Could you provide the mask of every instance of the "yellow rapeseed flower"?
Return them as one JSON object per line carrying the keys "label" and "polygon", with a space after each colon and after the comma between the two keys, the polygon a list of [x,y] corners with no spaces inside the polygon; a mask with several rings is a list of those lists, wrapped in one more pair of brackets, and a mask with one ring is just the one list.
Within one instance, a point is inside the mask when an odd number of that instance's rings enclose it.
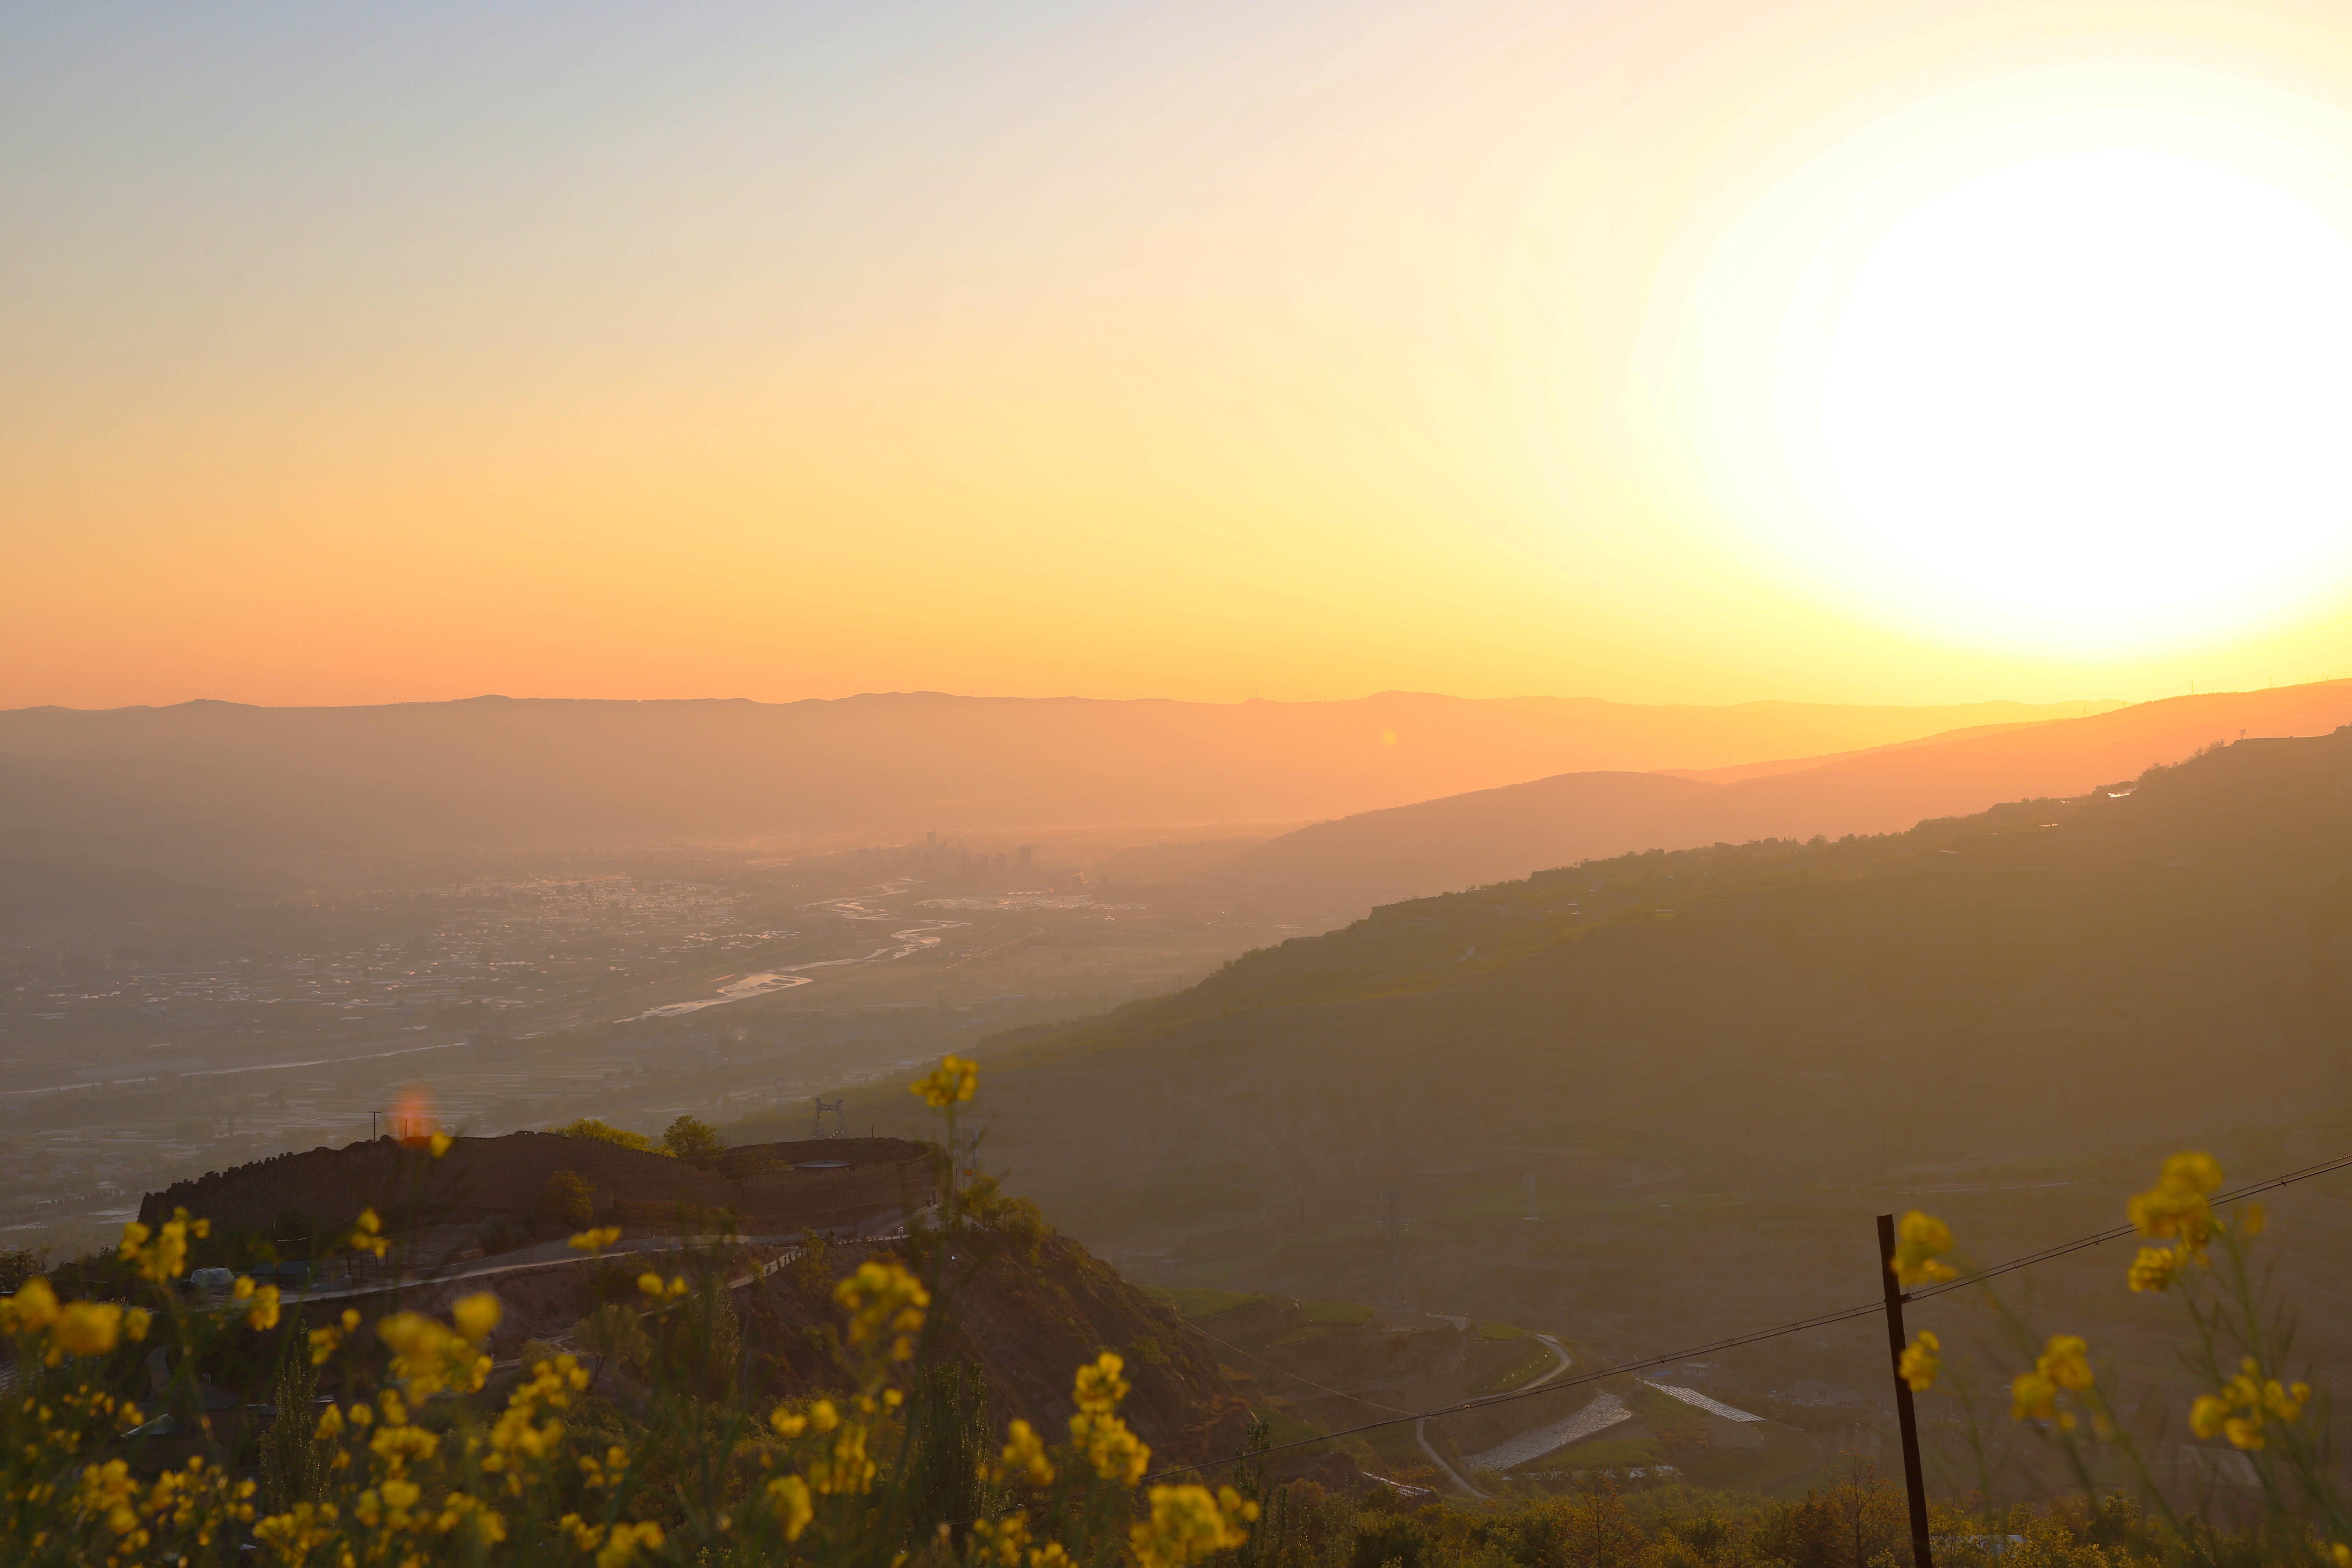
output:
{"label": "yellow rapeseed flower", "polygon": [[1074,1381],[1073,1400],[1080,1410],[1107,1413],[1116,1408],[1129,1391],[1129,1385],[1123,1377],[1123,1358],[1109,1351],[1100,1352],[1096,1362],[1080,1367]]}
{"label": "yellow rapeseed flower", "polygon": [[1032,1486],[1042,1488],[1051,1485],[1056,1474],[1042,1440],[1027,1421],[1016,1418],[1009,1423],[1007,1429],[1008,1441],[1003,1451],[1003,1461],[1008,1470],[1017,1473]]}
{"label": "yellow rapeseed flower", "polygon": [[74,1301],[59,1310],[48,1329],[49,1347],[46,1359],[53,1366],[64,1357],[99,1356],[111,1352],[119,1342],[123,1309],[113,1303]]}
{"label": "yellow rapeseed flower", "polygon": [[979,1556],[982,1562],[993,1562],[1003,1568],[1021,1568],[1025,1549],[1029,1546],[1030,1533],[1025,1512],[1016,1511],[999,1520],[982,1519],[974,1521],[972,1531],[975,1540],[980,1545]]}
{"label": "yellow rapeseed flower", "polygon": [[1213,1495],[1203,1486],[1191,1484],[1151,1488],[1149,1518],[1131,1527],[1129,1538],[1133,1556],[1141,1568],[1185,1568],[1217,1552],[1244,1545],[1248,1536],[1236,1521],[1245,1510],[1254,1517],[1255,1505],[1246,1503],[1229,1487]]}
{"label": "yellow rapeseed flower", "polygon": [[2133,1292],[2161,1291],[2168,1289],[2188,1259],[2184,1252],[2173,1248],[2140,1247],[2127,1273],[2127,1283]]}
{"label": "yellow rapeseed flower", "polygon": [[977,1083],[977,1064],[950,1053],[943,1057],[940,1068],[908,1087],[910,1091],[922,1097],[933,1110],[942,1110],[974,1098]]}
{"label": "yellow rapeseed flower", "polygon": [[2090,1388],[2094,1382],[2094,1374],[2088,1361],[2086,1342],[2077,1335],[2052,1335],[2037,1363],[2037,1370],[2062,1389],[2077,1392]]}
{"label": "yellow rapeseed flower", "polygon": [[868,1260],[837,1284],[835,1294],[837,1304],[849,1313],[847,1338],[851,1346],[866,1352],[877,1349],[887,1336],[889,1340],[888,1354],[891,1360],[907,1361],[914,1355],[912,1336],[921,1331],[931,1298],[921,1281],[901,1265],[893,1260]]}
{"label": "yellow rapeseed flower", "polygon": [[814,1506],[808,1483],[797,1474],[772,1479],[765,1487],[768,1502],[788,1542],[797,1541],[814,1518]]}
{"label": "yellow rapeseed flower", "polygon": [[209,1234],[208,1221],[190,1219],[185,1208],[176,1208],[173,1217],[156,1230],[136,1221],[126,1224],[119,1250],[120,1257],[147,1280],[157,1283],[168,1282],[186,1270],[189,1239],[201,1239]]}
{"label": "yellow rapeseed flower", "polygon": [[2095,1380],[2084,1341],[2077,1335],[2052,1335],[2032,1371],[2020,1373],[2012,1382],[2012,1418],[2019,1420],[2037,1419],[2053,1422],[2061,1431],[2073,1431],[2077,1418],[2070,1412],[2059,1409],[2056,1402],[2061,1392],[2081,1393],[2092,1387]]}
{"label": "yellow rapeseed flower", "polygon": [[1940,1371],[1940,1342],[1936,1333],[1922,1330],[1899,1359],[1898,1373],[1915,1393],[1929,1391]]}
{"label": "yellow rapeseed flower", "polygon": [[246,1321],[248,1326],[257,1331],[268,1331],[275,1328],[280,1320],[280,1289],[274,1285],[265,1285],[254,1292],[253,1305],[247,1314]]}
{"label": "yellow rapeseed flower", "polygon": [[445,1390],[466,1394],[479,1389],[489,1370],[489,1361],[465,1334],[423,1314],[411,1311],[390,1315],[378,1322],[378,1335],[393,1352],[389,1372],[394,1380],[406,1388],[411,1398],[423,1400]]}
{"label": "yellow rapeseed flower", "polygon": [[27,1280],[14,1296],[0,1299],[0,1331],[12,1334],[26,1334],[43,1332],[57,1320],[60,1308],[53,1289],[45,1279],[37,1277]]}
{"label": "yellow rapeseed flower", "polygon": [[[2032,1419],[2057,1419],[2062,1415],[2055,1408],[2057,1387],[2051,1380],[2037,1372],[2025,1372],[2018,1374],[2012,1381],[2012,1418],[2021,1421]],[[2071,1426],[2071,1415],[2063,1419],[2063,1425]]]}
{"label": "yellow rapeseed flower", "polygon": [[486,1291],[468,1296],[457,1302],[452,1309],[453,1320],[460,1333],[476,1346],[488,1339],[502,1317],[502,1305],[498,1295]]}
{"label": "yellow rapeseed flower", "polygon": [[2233,1446],[2244,1450],[2257,1450],[2265,1447],[2264,1425],[2269,1418],[2289,1424],[2298,1419],[2311,1394],[2307,1383],[2284,1384],[2276,1378],[2265,1378],[2252,1356],[2242,1360],[2241,1372],[2216,1394],[2200,1395],[2192,1403],[2190,1427],[2202,1439],[2224,1435]]}
{"label": "yellow rapeseed flower", "polygon": [[1953,1235],[1944,1221],[1915,1209],[1905,1214],[1896,1226],[1896,1250],[1892,1262],[1899,1282],[1906,1288],[1956,1279],[1956,1272],[1938,1259],[1955,1246]]}
{"label": "yellow rapeseed flower", "polygon": [[572,1249],[599,1254],[621,1239],[622,1229],[618,1226],[593,1227],[569,1237],[568,1245]]}
{"label": "yellow rapeseed flower", "polygon": [[347,1243],[353,1252],[367,1252],[379,1258],[385,1256],[391,1242],[383,1233],[382,1220],[371,1207],[363,1209],[358,1217]]}
{"label": "yellow rapeseed flower", "polygon": [[2223,1182],[2220,1166],[2208,1153],[2185,1152],[2166,1159],[2156,1186],[2128,1200],[2127,1218],[2142,1235],[2158,1239],[2177,1239],[2189,1255],[2201,1261],[2217,1227],[2208,1198]]}
{"label": "yellow rapeseed flower", "polygon": [[432,1157],[437,1160],[444,1156],[453,1145],[455,1140],[447,1134],[436,1130],[428,1140],[427,1147]]}

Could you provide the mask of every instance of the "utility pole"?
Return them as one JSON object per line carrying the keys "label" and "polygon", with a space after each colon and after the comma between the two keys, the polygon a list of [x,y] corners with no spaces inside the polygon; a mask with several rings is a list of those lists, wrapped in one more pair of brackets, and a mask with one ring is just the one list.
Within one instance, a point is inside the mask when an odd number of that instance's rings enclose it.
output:
{"label": "utility pole", "polygon": [[1388,1270],[1393,1301],[1402,1306],[1404,1302],[1399,1264],[1399,1237],[1398,1201],[1396,1193],[1392,1189],[1385,1196],[1386,1215],[1385,1222],[1388,1234]]}
{"label": "utility pole", "polygon": [[1912,1388],[1902,1375],[1900,1363],[1908,1342],[1902,1311],[1906,1297],[1895,1267],[1895,1241],[1894,1215],[1881,1215],[1876,1223],[1886,1322],[1892,1364],[1906,1483],[1915,1568],[1933,1568],[1932,1549]]}

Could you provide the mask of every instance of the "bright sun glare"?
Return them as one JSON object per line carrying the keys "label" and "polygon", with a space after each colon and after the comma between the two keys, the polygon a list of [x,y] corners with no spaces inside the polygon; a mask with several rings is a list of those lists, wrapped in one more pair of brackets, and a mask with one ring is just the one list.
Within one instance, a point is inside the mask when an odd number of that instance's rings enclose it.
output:
{"label": "bright sun glare", "polygon": [[2297,197],[2235,172],[2168,153],[2110,149],[2036,159],[1982,174],[1920,205],[1886,229],[1863,259],[1822,361],[1819,435],[1853,542],[1960,613],[2106,633],[2296,597],[2302,578],[2342,545],[2352,510],[2352,239]]}

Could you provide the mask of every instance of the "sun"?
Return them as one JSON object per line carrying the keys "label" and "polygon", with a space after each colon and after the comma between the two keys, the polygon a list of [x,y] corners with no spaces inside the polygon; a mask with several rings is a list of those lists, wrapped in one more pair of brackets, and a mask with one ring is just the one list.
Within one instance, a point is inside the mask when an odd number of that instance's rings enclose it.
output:
{"label": "sun", "polygon": [[2033,159],[1977,176],[1921,203],[1881,233],[1856,268],[1819,368],[1818,436],[1848,543],[1951,612],[2108,636],[2294,597],[2346,542],[2352,491],[2352,238],[2294,195],[2232,170],[2168,152],[2114,147]]}
{"label": "sun", "polygon": [[1638,389],[1665,391],[1645,435],[1664,489],[1715,548],[1802,603],[1958,648],[2091,658],[2190,650],[2319,626],[2352,594],[2352,111],[2261,80],[2174,61],[2067,64],[1963,80],[1768,159],[1693,236],[1688,267],[1664,275]]}

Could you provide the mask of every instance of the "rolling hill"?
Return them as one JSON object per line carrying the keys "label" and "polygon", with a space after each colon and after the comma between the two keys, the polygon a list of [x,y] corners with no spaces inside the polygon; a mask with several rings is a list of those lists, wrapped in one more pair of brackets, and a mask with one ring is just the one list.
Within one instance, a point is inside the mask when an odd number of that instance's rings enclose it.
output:
{"label": "rolling hill", "polygon": [[1727,708],[1641,707],[1579,699],[1470,700],[1408,692],[1327,703],[1032,700],[901,693],[798,702],[476,700],[353,708],[267,709],[216,702],[94,711],[46,708],[0,712],[0,853],[89,853],[174,872],[230,874],[290,858],[467,847],[618,846],[1149,823],[1276,823],[1339,815],[1570,770],[1700,768],[1880,744],[1968,724],[2042,721],[2101,704],[1881,709],[1760,702]]}
{"label": "rolling hill", "polygon": [[1345,930],[1253,952],[1185,992],[1061,1027],[1003,1036],[986,1046],[991,1160],[1084,1237],[1155,1278],[1465,1310],[1621,1342],[1722,1330],[1771,1312],[1812,1310],[1866,1242],[1867,1215],[1945,1190],[1989,1245],[2096,1227],[2163,1151],[2198,1142],[2270,1168],[2351,1144],[2352,910],[2352,729],[2315,739],[2242,741],[2114,789],[1927,822],[1901,834],[1807,844],[1782,839],[1599,860],[1510,883],[1384,908]]}
{"label": "rolling hill", "polygon": [[1298,829],[1242,854],[1228,868],[1245,883],[1351,890],[1371,901],[1416,897],[1519,877],[1585,858],[1759,838],[1896,832],[1927,817],[1978,812],[2003,800],[2078,793],[2237,736],[2311,736],[2352,721],[2352,681],[2168,700],[2032,725],[1979,727],[1807,762],[1777,762],[1694,773],[1575,773],[1347,817]]}

